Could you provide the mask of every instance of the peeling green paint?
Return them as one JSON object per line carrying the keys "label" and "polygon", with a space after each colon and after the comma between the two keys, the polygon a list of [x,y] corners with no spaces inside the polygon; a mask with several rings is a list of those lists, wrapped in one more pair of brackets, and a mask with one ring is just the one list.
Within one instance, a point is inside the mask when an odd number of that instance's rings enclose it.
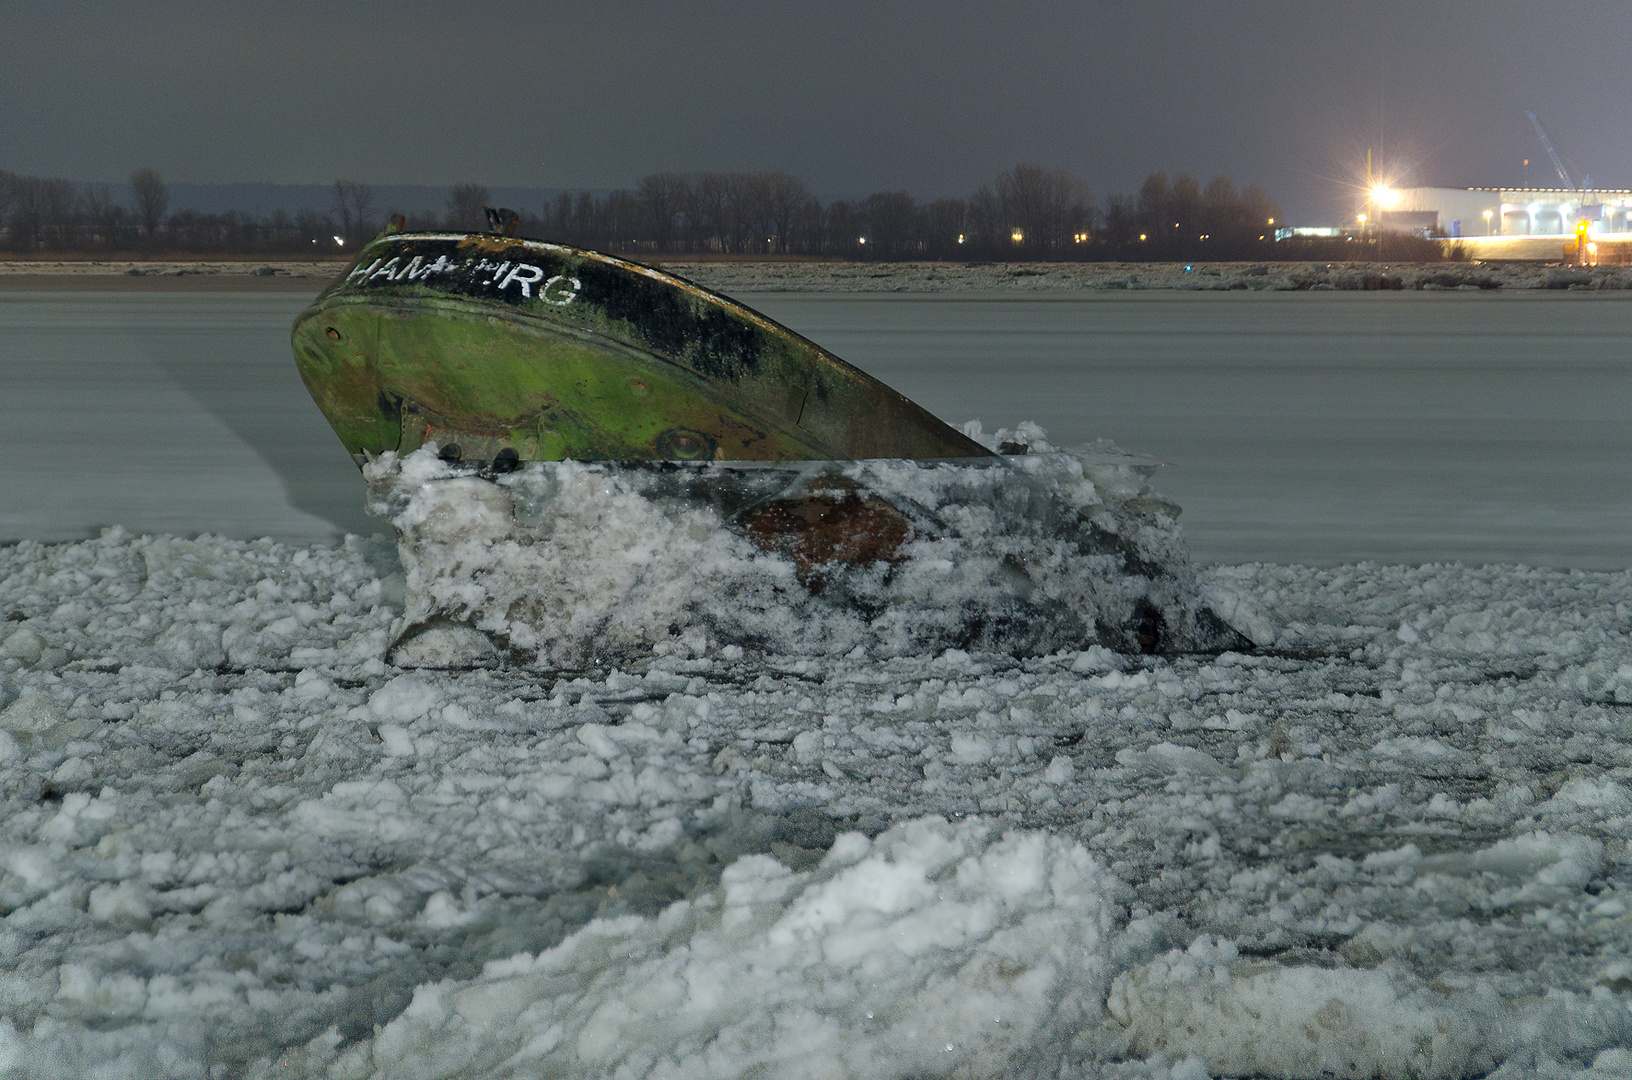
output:
{"label": "peeling green paint", "polygon": [[411,450],[431,440],[467,461],[487,463],[513,452],[516,460],[803,460],[986,457],[990,453],[897,392],[757,312],[672,275],[598,253],[548,243],[490,235],[398,234],[378,237],[296,321],[292,337],[300,376],[352,455]]}

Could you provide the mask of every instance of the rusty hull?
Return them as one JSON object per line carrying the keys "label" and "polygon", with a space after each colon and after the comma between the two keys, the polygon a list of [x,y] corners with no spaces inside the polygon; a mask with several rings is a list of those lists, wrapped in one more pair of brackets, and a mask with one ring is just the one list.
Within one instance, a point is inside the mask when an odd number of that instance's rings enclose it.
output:
{"label": "rusty hull", "polygon": [[502,469],[531,460],[700,460],[745,461],[990,457],[986,450],[899,393],[802,337],[741,304],[661,271],[591,251],[497,234],[383,234],[300,316],[293,327],[293,349],[306,386],[355,461],[390,450],[406,453],[434,440],[448,459]]}

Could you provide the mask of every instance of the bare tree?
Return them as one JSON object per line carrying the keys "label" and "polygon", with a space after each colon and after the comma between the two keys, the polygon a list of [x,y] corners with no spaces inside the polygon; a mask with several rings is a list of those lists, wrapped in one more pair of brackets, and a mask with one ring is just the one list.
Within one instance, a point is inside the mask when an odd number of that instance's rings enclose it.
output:
{"label": "bare tree", "polygon": [[667,251],[674,240],[677,224],[689,197],[690,184],[686,177],[677,173],[659,173],[646,176],[641,180],[636,192],[647,229],[658,251]]}
{"label": "bare tree", "polygon": [[776,172],[764,175],[762,194],[765,223],[774,240],[774,250],[785,255],[790,249],[790,239],[798,216],[811,197],[803,182],[786,172]]}
{"label": "bare tree", "polygon": [[1203,204],[1200,183],[1189,173],[1180,173],[1174,178],[1170,193],[1169,209],[1177,237],[1187,241],[1196,239],[1202,230]]}
{"label": "bare tree", "polygon": [[7,220],[13,246],[20,250],[36,250],[42,248],[62,250],[74,245],[77,191],[72,181],[59,178],[46,179],[30,176],[13,176],[10,185],[11,198]]}
{"label": "bare tree", "polygon": [[809,196],[796,210],[791,225],[790,249],[814,254],[822,251],[825,225],[825,212],[819,200]]}
{"label": "bare tree", "polygon": [[78,190],[72,181],[62,178],[51,178],[39,181],[39,205],[42,227],[42,236],[45,246],[58,250],[70,249],[76,246]]}
{"label": "bare tree", "polygon": [[1169,206],[1171,199],[1171,191],[1165,171],[1148,174],[1141,184],[1137,197],[1137,218],[1147,235],[1165,237],[1164,226],[1171,226]]}
{"label": "bare tree", "polygon": [[481,232],[486,227],[485,207],[491,204],[492,198],[488,187],[477,183],[460,183],[452,187],[447,204],[447,227],[462,232]]}
{"label": "bare tree", "polygon": [[968,255],[970,251],[966,235],[967,203],[959,199],[941,199],[920,208],[920,237],[926,257],[933,259],[949,259]]}
{"label": "bare tree", "polygon": [[722,219],[724,250],[737,252],[764,251],[763,241],[758,234],[762,231],[757,224],[760,210],[761,194],[759,179],[755,174],[735,172],[723,175],[724,202]]}
{"label": "bare tree", "polygon": [[296,212],[295,223],[295,233],[301,243],[314,248],[319,248],[326,244],[332,243],[335,225],[330,216],[308,208],[302,208]]}
{"label": "bare tree", "polygon": [[15,197],[15,190],[19,177],[8,171],[0,170],[0,226],[4,225],[8,219]]}
{"label": "bare tree", "polygon": [[1137,202],[1128,196],[1114,194],[1107,197],[1104,219],[1104,233],[1113,245],[1123,245],[1134,243],[1139,232],[1139,220]]}
{"label": "bare tree", "polygon": [[550,202],[544,205],[542,215],[542,233],[546,238],[556,240],[565,240],[573,233],[573,196],[567,192],[561,192]]}
{"label": "bare tree", "polygon": [[116,246],[125,214],[125,208],[114,201],[109,183],[86,183],[81,193],[80,202],[85,224],[92,242],[105,246]]}
{"label": "bare tree", "polygon": [[1148,175],[1138,192],[1136,208],[1127,203],[1113,203],[1113,210],[1137,223],[1126,226],[1129,240],[1142,231],[1149,240],[1140,246],[1153,254],[1168,256],[1192,250],[1215,251],[1229,246],[1239,253],[1243,246],[1272,241],[1270,221],[1279,215],[1274,201],[1256,184],[1239,192],[1229,177],[1213,177],[1204,190],[1190,174],[1178,174],[1170,184],[1164,172]]}
{"label": "bare tree", "polygon": [[[1282,216],[1277,203],[1260,185],[1252,184],[1247,187],[1242,196],[1245,216],[1250,224],[1249,235],[1261,235],[1273,241],[1274,222]],[[1252,230],[1262,230],[1255,234]]]}
{"label": "bare tree", "polygon": [[[1275,202],[1259,187],[1238,188],[1229,177],[1217,176],[1204,185],[1188,174],[1148,176],[1134,196],[1113,195],[1106,201],[1103,230],[1088,236],[1099,217],[1085,187],[1066,171],[1023,162],[977,189],[968,200],[946,199],[920,205],[905,191],[875,193],[862,201],[821,205],[798,178],[786,173],[659,173],[646,176],[635,190],[563,192],[535,212],[519,215],[526,233],[610,251],[795,252],[868,259],[934,258],[1261,257],[1278,213]],[[330,212],[277,213],[267,219],[238,213],[168,212],[168,191],[156,171],[143,168],[130,174],[137,210],[117,204],[110,185],[0,173],[0,222],[7,242],[21,250],[147,245],[194,251],[313,250],[337,235],[366,241],[376,214],[373,188],[355,181],[335,180]],[[492,194],[485,186],[467,182],[449,190],[446,225],[469,231],[482,230]],[[443,216],[432,209],[414,217],[435,228]]]}
{"label": "bare tree", "polygon": [[1180,174],[1175,183],[1170,183],[1165,172],[1148,174],[1142,183],[1137,197],[1139,223],[1152,249],[1162,252],[1193,239],[1193,232],[1196,203],[1199,199],[1199,187],[1189,174]]}
{"label": "bare tree", "polygon": [[836,200],[827,206],[824,215],[824,236],[823,253],[852,257],[865,253],[865,245],[860,242],[864,225],[856,207],[847,201]]}
{"label": "bare tree", "polygon": [[729,184],[725,174],[715,173],[698,174],[691,188],[691,202],[687,209],[688,223],[693,231],[695,250],[723,250],[728,229],[725,219]]}
{"label": "bare tree", "polygon": [[130,174],[130,184],[134,195],[137,216],[146,236],[152,241],[157,235],[168,209],[169,199],[167,187],[158,173],[151,168],[141,168]]}
{"label": "bare tree", "polygon": [[630,189],[619,189],[611,192],[606,201],[603,219],[604,240],[599,241],[608,250],[627,249],[642,238],[644,227],[644,208],[638,195]]}
{"label": "bare tree", "polygon": [[1010,243],[1009,238],[1010,226],[1005,220],[1004,210],[998,197],[990,185],[980,185],[969,200],[967,221],[970,246],[979,252],[989,255],[1006,250]]}
{"label": "bare tree", "polygon": [[912,253],[916,206],[913,198],[905,191],[873,193],[862,203],[860,209],[866,243],[862,254],[870,258],[899,259]]}
{"label": "bare tree", "polygon": [[333,188],[334,208],[340,222],[341,234],[347,241],[359,243],[368,240],[370,217],[375,190],[369,185],[350,180],[336,179]]}
{"label": "bare tree", "polygon": [[1076,235],[1087,231],[1091,225],[1092,213],[1088,192],[1083,184],[1064,169],[1050,169],[1024,162],[998,178],[995,185],[997,198],[1011,232],[1011,240],[1029,253],[1060,254],[1072,244]]}
{"label": "bare tree", "polygon": [[10,205],[7,222],[13,247],[20,251],[35,251],[42,244],[44,228],[43,183],[38,177],[19,175],[12,179]]}
{"label": "bare tree", "polygon": [[573,241],[576,246],[591,247],[607,231],[606,222],[608,215],[608,208],[604,203],[600,203],[591,192],[583,191],[578,194],[574,203],[573,219],[574,223]]}

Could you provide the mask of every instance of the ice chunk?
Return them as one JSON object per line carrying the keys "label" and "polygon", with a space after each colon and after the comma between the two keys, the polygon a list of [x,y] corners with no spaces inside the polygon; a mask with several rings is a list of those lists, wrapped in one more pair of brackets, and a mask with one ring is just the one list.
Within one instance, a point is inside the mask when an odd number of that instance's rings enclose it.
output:
{"label": "ice chunk", "polygon": [[1374,1077],[1458,1078],[1490,1070],[1502,1059],[1491,1037],[1500,1011],[1495,1002],[1464,995],[1436,994],[1411,975],[1391,968],[1367,971],[1337,970],[1235,961],[1176,950],[1116,978],[1108,1000],[1111,1014],[1127,1028],[1134,1053],[1195,1054],[1222,1075]]}
{"label": "ice chunk", "polygon": [[490,480],[454,471],[422,450],[402,460],[388,453],[368,465],[371,509],[397,526],[407,585],[404,629],[391,656],[399,665],[451,667],[520,660],[546,666],[576,666],[620,655],[740,649],[846,655],[859,648],[883,657],[973,647],[1032,654],[1102,645],[1143,652],[1250,645],[1206,608],[1173,519],[1178,511],[1149,492],[1143,464],[1103,454],[1038,453],[974,464],[902,461],[700,465],[539,462]]}
{"label": "ice chunk", "polygon": [[381,724],[378,731],[383,744],[384,753],[389,757],[404,757],[411,756],[416,752],[411,735],[401,726],[393,724]]}
{"label": "ice chunk", "polygon": [[151,918],[150,890],[140,880],[126,879],[115,885],[103,884],[92,889],[88,902],[89,915],[98,921],[120,925],[134,926],[146,924]]}
{"label": "ice chunk", "polygon": [[1596,810],[1618,813],[1623,813],[1632,808],[1632,799],[1625,786],[1608,777],[1594,778],[1579,778],[1566,781],[1559,789],[1555,796],[1540,808],[1544,811]]}
{"label": "ice chunk", "polygon": [[1163,775],[1188,773],[1208,777],[1221,777],[1230,775],[1230,771],[1210,755],[1203,751],[1166,742],[1161,742],[1142,752],[1128,747],[1117,751],[1115,756],[1117,763],[1154,775]]}
{"label": "ice chunk", "polygon": [[0,645],[0,659],[19,659],[25,664],[33,664],[40,660],[45,643],[38,633],[28,626],[22,626],[11,632]]}
{"label": "ice chunk", "polygon": [[442,697],[439,691],[422,679],[411,675],[401,675],[392,679],[373,693],[369,699],[369,710],[375,718],[401,725],[423,717],[441,703]]}
{"label": "ice chunk", "polygon": [[24,686],[16,699],[0,712],[0,728],[17,735],[37,735],[63,722],[64,716],[47,693],[32,686]]}
{"label": "ice chunk", "polygon": [[[1074,842],[1041,833],[995,834],[987,822],[922,819],[892,829],[872,843],[849,833],[815,870],[797,874],[765,855],[747,856],[727,869],[718,890],[672,906],[655,918],[598,919],[548,951],[493,963],[476,979],[420,986],[406,1011],[343,1058],[343,1072],[356,1077],[412,1074],[433,1059],[440,1075],[536,1074],[557,1076],[668,1075],[699,1078],[807,1074],[810,1064],[850,1077],[1002,1073],[1016,1055],[1059,1059],[1077,1029],[1099,1016],[1105,991],[1113,880]],[[332,1055],[331,1040],[306,1049],[320,1061]],[[312,1067],[289,1056],[283,1067]]]}

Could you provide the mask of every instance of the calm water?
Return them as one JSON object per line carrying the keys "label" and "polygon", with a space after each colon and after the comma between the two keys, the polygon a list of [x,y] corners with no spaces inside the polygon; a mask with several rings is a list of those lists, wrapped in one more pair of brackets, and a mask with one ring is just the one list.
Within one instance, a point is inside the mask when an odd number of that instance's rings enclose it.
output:
{"label": "calm water", "polygon": [[881,377],[948,419],[980,418],[989,429],[1033,418],[1061,445],[1105,437],[1168,462],[1154,483],[1184,507],[1187,532],[1197,558],[1220,561],[1335,562],[1520,561],[1560,567],[1632,567],[1632,297],[1618,294],[1309,293],[1243,294],[1150,293],[1036,299],[908,297],[759,296],[749,302]]}
{"label": "calm water", "polygon": [[[1063,445],[1104,437],[1167,461],[1155,484],[1182,505],[1193,551],[1204,561],[1350,562],[1498,561],[1592,568],[1632,567],[1632,297],[1607,294],[1137,294],[1033,297],[757,295],[744,300],[853,361],[955,423],[978,416],[989,429],[1033,418]],[[0,538],[71,539],[116,521],[132,529],[305,539],[380,527],[361,512],[362,482],[301,386],[288,351],[288,325],[306,300],[288,295],[0,293],[0,445],[14,464],[0,481]]]}
{"label": "calm water", "polygon": [[0,539],[72,539],[114,523],[139,531],[311,540],[346,532],[380,532],[382,523],[362,513],[362,478],[300,383],[289,344],[289,325],[310,299],[286,294],[42,293],[0,292],[0,446],[12,465],[0,478]]}

